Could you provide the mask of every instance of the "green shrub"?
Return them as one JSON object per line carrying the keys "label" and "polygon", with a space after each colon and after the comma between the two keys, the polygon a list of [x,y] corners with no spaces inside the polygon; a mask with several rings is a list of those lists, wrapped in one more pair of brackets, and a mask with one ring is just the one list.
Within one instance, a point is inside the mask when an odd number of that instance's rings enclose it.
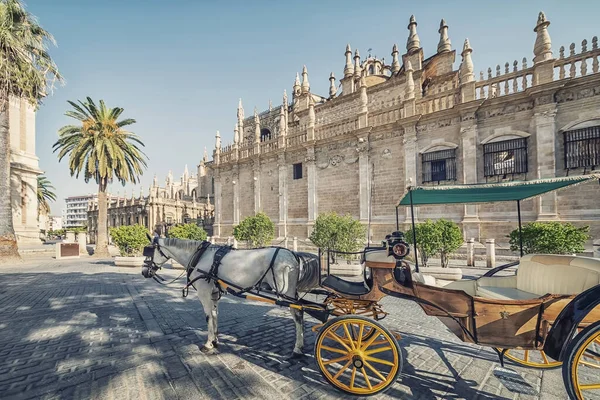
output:
{"label": "green shrub", "polygon": [[[357,252],[363,248],[366,236],[366,229],[360,222],[349,215],[339,215],[334,212],[329,213],[324,213],[319,215],[316,220],[311,234],[309,240],[318,247],[322,249],[327,249],[344,252]],[[347,259],[352,258],[350,255],[342,256]]]}
{"label": "green shrub", "polygon": [[206,240],[207,236],[207,232],[202,228],[194,224],[189,223],[180,225],[170,228],[167,236],[182,239],[202,241]]}
{"label": "green shrub", "polygon": [[114,243],[119,249],[122,256],[141,256],[143,247],[148,244],[147,229],[141,225],[131,225],[127,226],[114,227],[110,227],[110,234]]}
{"label": "green shrub", "polygon": [[[426,267],[429,258],[437,254],[441,246],[442,238],[442,231],[440,225],[428,219],[424,222],[415,225],[415,229],[418,254],[420,256],[422,265]],[[413,236],[413,229],[411,228],[406,234],[407,242],[414,245]]]}
{"label": "green shrub", "polygon": [[441,232],[441,238],[438,251],[439,250],[441,261],[441,266],[445,269],[448,265],[448,256],[455,251],[460,248],[464,241],[462,231],[456,223],[444,219],[440,219],[435,223],[439,228]]}
{"label": "green shrub", "polygon": [[261,212],[254,216],[250,216],[242,220],[240,224],[234,227],[233,236],[239,241],[246,241],[250,247],[255,248],[260,247],[264,247],[270,243],[274,239],[275,229],[275,225],[267,215]]}
{"label": "green shrub", "polygon": [[83,226],[81,227],[74,227],[66,228],[65,232],[72,232],[76,233],[87,232],[87,227]]}
{"label": "green shrub", "polygon": [[[590,237],[588,234],[589,230],[589,226],[578,228],[570,223],[550,222],[533,222],[527,224],[522,227],[523,250],[525,254],[535,253],[544,254],[567,254],[580,253],[584,251],[584,244]],[[513,251],[519,251],[520,247],[519,234],[519,230],[515,229],[510,233],[509,238],[510,249]]]}

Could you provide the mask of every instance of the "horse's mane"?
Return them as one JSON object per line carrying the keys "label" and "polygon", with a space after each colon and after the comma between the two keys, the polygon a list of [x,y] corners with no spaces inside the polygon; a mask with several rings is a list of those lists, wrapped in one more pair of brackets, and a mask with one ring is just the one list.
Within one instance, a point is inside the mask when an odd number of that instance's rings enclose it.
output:
{"label": "horse's mane", "polygon": [[203,243],[202,241],[190,240],[175,238],[163,238],[162,240],[164,246],[173,247],[183,250],[190,251],[194,251]]}

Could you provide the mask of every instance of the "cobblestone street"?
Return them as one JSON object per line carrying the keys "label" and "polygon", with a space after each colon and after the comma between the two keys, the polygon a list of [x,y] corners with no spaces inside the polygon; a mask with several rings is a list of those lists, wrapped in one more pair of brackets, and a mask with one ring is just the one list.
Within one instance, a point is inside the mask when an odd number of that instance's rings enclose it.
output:
{"label": "cobblestone street", "polygon": [[[225,296],[220,303],[219,324],[220,349],[218,354],[206,356],[198,350],[206,339],[205,316],[193,291],[186,299],[181,297],[181,281],[166,288],[142,277],[138,268],[117,268],[109,261],[86,259],[64,261],[49,259],[0,268],[0,399],[227,399],[245,398],[284,399],[348,398],[324,382],[316,366],[312,354],[315,335],[309,328],[317,322],[308,316],[306,320],[306,359],[296,362],[285,361],[292,351],[294,339],[294,325],[288,310]],[[402,334],[400,343],[405,360],[401,377],[392,389],[375,398],[429,399],[566,399],[560,369],[543,372],[513,366],[538,394],[528,395],[510,392],[495,376],[496,356],[491,349],[461,343],[437,319],[425,316],[419,307],[410,302],[388,298],[382,302],[390,314],[382,323]],[[164,276],[171,279],[179,275],[180,270],[165,270]]]}

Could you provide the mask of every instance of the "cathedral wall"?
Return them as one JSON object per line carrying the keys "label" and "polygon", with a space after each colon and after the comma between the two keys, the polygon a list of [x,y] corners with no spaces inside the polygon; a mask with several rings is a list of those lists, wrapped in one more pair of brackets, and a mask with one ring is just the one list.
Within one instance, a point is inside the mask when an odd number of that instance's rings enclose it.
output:
{"label": "cathedral wall", "polygon": [[[268,215],[273,221],[277,222],[279,219],[279,181],[277,160],[273,158],[270,159],[262,160],[260,168],[261,173],[260,182],[260,207],[261,211]],[[250,194],[247,194],[241,197],[244,197]]]}
{"label": "cathedral wall", "polygon": [[319,213],[335,211],[339,214],[349,214],[356,218],[359,216],[359,192],[358,155],[353,141],[349,142],[338,142],[315,148],[317,179],[317,189],[318,209]]}
{"label": "cathedral wall", "polygon": [[254,173],[250,164],[246,163],[240,165],[239,172],[239,190],[241,195],[239,201],[239,207],[240,211],[239,220],[241,221],[246,217],[255,215],[254,198],[254,188],[255,184],[254,177]]}
{"label": "cathedral wall", "polygon": [[233,203],[234,199],[233,195],[232,172],[230,168],[229,170],[225,171],[221,171],[219,179],[221,183],[221,223],[226,224],[233,224]]}
{"label": "cathedral wall", "polygon": [[[305,154],[304,149],[300,149],[296,152],[292,153],[286,155],[286,166],[287,198],[288,209],[287,210],[288,224],[299,223],[306,223],[308,212],[308,198],[307,175],[307,168],[304,159]],[[293,165],[297,163],[302,163],[302,179],[293,179]]]}

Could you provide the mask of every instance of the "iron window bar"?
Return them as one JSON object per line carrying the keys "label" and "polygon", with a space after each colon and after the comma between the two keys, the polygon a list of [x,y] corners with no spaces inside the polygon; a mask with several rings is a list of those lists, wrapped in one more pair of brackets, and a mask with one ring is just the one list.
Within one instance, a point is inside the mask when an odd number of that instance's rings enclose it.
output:
{"label": "iron window bar", "polygon": [[516,174],[527,173],[528,169],[528,159],[527,138],[518,138],[509,140],[490,143],[484,145],[484,177],[513,175]]}
{"label": "iron window bar", "polygon": [[456,149],[446,149],[422,154],[422,166],[423,170],[422,175],[422,179],[423,183],[430,182],[451,181],[456,181]]}
{"label": "iron window bar", "polygon": [[600,165],[600,126],[595,126],[567,131],[564,134],[564,154],[565,166],[566,170],[580,168],[585,168],[584,174],[589,167],[593,170]]}

